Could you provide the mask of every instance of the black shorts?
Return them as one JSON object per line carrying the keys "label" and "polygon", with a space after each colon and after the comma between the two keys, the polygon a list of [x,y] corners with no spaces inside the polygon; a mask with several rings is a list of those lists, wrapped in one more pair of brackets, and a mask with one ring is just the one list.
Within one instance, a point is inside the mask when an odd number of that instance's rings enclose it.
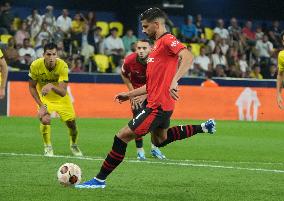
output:
{"label": "black shorts", "polygon": [[144,109],[130,121],[129,121],[128,125],[133,132],[137,135],[143,136],[144,135],[156,129],[157,128],[167,129],[169,127],[170,123],[170,118],[173,112],[174,111],[162,111],[161,107],[154,109],[145,107],[147,108]]}

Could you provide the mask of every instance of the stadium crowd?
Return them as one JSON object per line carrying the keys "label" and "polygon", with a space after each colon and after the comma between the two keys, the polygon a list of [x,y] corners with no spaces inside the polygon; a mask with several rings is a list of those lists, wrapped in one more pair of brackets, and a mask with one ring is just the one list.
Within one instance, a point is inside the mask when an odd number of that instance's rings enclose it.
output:
{"label": "stadium crowd", "polygon": [[[96,14],[93,10],[85,14],[78,12],[71,18],[67,9],[63,9],[60,16],[54,16],[54,8],[50,5],[46,7],[45,13],[40,14],[37,9],[33,9],[31,14],[25,19],[15,18],[12,13],[10,4],[6,2],[0,6],[0,28],[1,42],[0,44],[10,69],[28,70],[31,62],[35,59],[42,56],[43,50],[43,46],[50,41],[55,42],[58,46],[59,57],[63,59],[69,64],[70,72],[82,73],[87,72],[98,72],[97,64],[93,54],[103,54],[108,56],[111,65],[105,72],[119,72],[124,57],[135,50],[135,42],[137,39],[132,29],[126,29],[125,34],[120,37],[116,27],[110,29],[109,34],[105,36],[102,33],[102,27],[96,25]],[[215,77],[233,77],[237,78],[276,79],[277,63],[277,55],[281,46],[280,31],[280,25],[278,21],[274,21],[271,26],[255,26],[253,22],[249,20],[244,23],[244,26],[240,26],[236,18],[231,18],[228,26],[225,26],[224,19],[218,19],[215,27],[209,28],[204,26],[201,15],[194,16],[187,15],[184,24],[180,27],[175,27],[171,22],[169,28],[194,54],[195,58],[188,76],[205,76],[208,71]],[[3,36],[9,36],[7,42],[3,42]]]}

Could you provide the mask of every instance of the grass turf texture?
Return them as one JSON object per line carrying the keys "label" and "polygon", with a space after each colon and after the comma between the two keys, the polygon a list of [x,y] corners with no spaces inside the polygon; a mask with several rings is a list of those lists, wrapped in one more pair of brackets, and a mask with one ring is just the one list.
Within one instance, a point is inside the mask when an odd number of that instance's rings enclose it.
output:
{"label": "grass turf texture", "polygon": [[[52,140],[55,154],[63,157],[49,158],[41,156],[43,151],[42,140],[39,131],[39,123],[37,119],[31,118],[10,118],[0,117],[0,200],[57,200],[178,200],[198,200],[202,201],[211,200],[245,201],[250,200],[284,200],[284,123],[274,122],[251,122],[217,121],[217,131],[216,135],[201,134],[186,140],[175,142],[161,149],[169,160],[163,161],[150,158],[150,136],[145,137],[144,146],[148,160],[144,162],[136,162],[136,151],[134,142],[129,144],[125,160],[108,178],[106,189],[78,189],[62,187],[57,181],[56,172],[62,163],[71,162],[78,164],[83,172],[83,180],[87,180],[96,175],[106,155],[111,148],[114,134],[129,121],[125,119],[78,119],[77,123],[80,132],[79,145],[85,156],[90,157],[83,159],[65,157],[72,155],[69,149],[69,140],[66,128],[59,119],[52,119]],[[171,121],[172,125],[189,123],[198,125],[202,121]],[[25,155],[12,155],[6,153],[27,154]]]}

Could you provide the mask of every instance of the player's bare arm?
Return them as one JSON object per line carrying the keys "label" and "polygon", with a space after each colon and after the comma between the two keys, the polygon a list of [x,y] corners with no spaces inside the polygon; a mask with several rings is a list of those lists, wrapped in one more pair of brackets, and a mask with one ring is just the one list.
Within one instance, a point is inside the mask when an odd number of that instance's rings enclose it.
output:
{"label": "player's bare arm", "polygon": [[56,86],[51,83],[49,83],[44,86],[43,85],[42,91],[42,95],[44,96],[48,94],[51,90],[55,92],[57,94],[63,97],[66,95],[67,91],[67,83],[63,82],[60,82],[58,86]]}
{"label": "player's bare arm", "polygon": [[188,72],[189,69],[192,64],[193,59],[193,55],[187,49],[183,49],[179,52],[178,57],[179,55],[179,64],[177,72],[174,77],[171,84],[170,89],[169,88],[170,93],[174,100],[178,100],[179,99],[178,92],[178,80],[184,75]]}
{"label": "player's bare arm", "polygon": [[48,114],[46,106],[44,105],[40,99],[39,95],[36,88],[37,82],[38,81],[30,80],[29,81],[29,90],[32,96],[36,102],[39,107],[38,115],[40,119],[47,114]]}
{"label": "player's bare arm", "polygon": [[[133,85],[132,85],[130,80],[129,79],[129,78],[124,75],[123,74],[121,71],[121,76],[123,81],[127,86],[129,90],[130,91],[134,89]],[[123,69],[123,66],[122,67]]]}
{"label": "player's bare arm", "polygon": [[116,100],[120,103],[121,103],[130,99],[134,98],[134,97],[143,95],[147,94],[146,87],[146,85],[144,85],[141,87],[128,92],[122,92],[118,94],[115,96],[115,100]]}
{"label": "player's bare arm", "polygon": [[278,71],[277,80],[277,102],[278,106],[280,109],[284,109],[282,96],[281,95],[283,85],[284,77],[284,71]]}
{"label": "player's bare arm", "polygon": [[0,91],[0,99],[3,99],[5,96],[5,90],[7,81],[8,69],[7,64],[4,58],[1,58],[0,61],[0,66],[1,74],[2,78],[1,76]]}

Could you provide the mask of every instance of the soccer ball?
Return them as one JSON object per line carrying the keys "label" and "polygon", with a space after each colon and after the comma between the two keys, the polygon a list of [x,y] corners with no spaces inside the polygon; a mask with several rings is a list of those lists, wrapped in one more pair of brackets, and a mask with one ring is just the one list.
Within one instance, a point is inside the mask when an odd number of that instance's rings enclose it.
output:
{"label": "soccer ball", "polygon": [[82,174],[81,170],[79,166],[73,163],[64,163],[59,169],[57,173],[57,176],[59,183],[65,186],[71,186],[77,184],[79,184],[81,180],[81,176]]}

